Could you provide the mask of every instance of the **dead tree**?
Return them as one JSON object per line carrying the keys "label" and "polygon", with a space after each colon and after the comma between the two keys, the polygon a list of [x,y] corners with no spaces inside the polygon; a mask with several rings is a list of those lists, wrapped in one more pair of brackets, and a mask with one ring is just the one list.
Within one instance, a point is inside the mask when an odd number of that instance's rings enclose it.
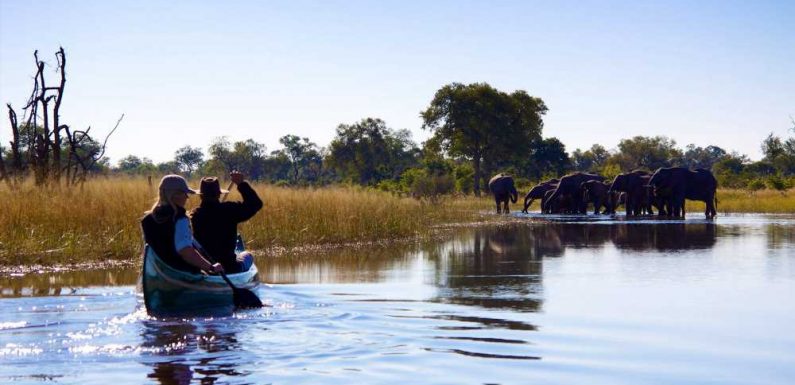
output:
{"label": "dead tree", "polygon": [[[118,127],[121,118],[100,147],[89,135],[90,127],[84,131],[70,132],[68,125],[61,123],[60,112],[66,84],[66,55],[62,46],[55,54],[58,64],[57,68],[60,78],[57,86],[47,86],[45,72],[46,63],[39,59],[38,51],[34,51],[36,70],[32,92],[25,106],[22,127],[18,124],[16,112],[11,105],[7,104],[13,137],[10,143],[12,161],[10,167],[3,162],[0,178],[7,180],[12,176],[17,183],[29,169],[33,171],[35,183],[40,185],[52,182],[61,183],[64,170],[67,184],[74,184],[85,180],[86,175],[104,154],[108,138]],[[69,154],[66,162],[61,158],[64,151]],[[26,156],[23,162],[23,150]]]}
{"label": "dead tree", "polygon": [[90,137],[88,133],[92,127],[88,127],[85,131],[74,131],[73,133],[67,125],[63,125],[69,145],[69,155],[66,169],[66,179],[68,184],[75,185],[83,183],[90,172],[99,160],[103,158],[105,152],[108,139],[116,130],[124,117],[123,113],[114,127],[108,134],[101,145]]}

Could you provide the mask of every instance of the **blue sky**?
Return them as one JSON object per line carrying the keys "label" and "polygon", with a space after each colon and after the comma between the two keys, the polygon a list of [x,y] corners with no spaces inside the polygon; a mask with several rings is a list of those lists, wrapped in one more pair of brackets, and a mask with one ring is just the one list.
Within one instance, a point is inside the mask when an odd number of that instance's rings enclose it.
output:
{"label": "blue sky", "polygon": [[[795,36],[792,27],[795,1],[554,1],[294,1],[272,2],[216,1],[38,1],[0,0],[0,101],[20,108],[31,91],[34,49],[54,66],[54,52],[63,45],[69,62],[62,118],[75,129],[91,126],[96,135],[105,135],[123,112],[126,118],[109,142],[109,155],[114,162],[130,153],[160,161],[170,160],[177,148],[187,145],[205,148],[214,137],[227,136],[232,140],[256,139],[272,150],[279,148],[278,138],[286,134],[304,135],[320,145],[328,145],[339,123],[352,123],[366,117],[381,117],[390,127],[411,129],[418,144],[429,136],[418,116],[440,87],[451,82],[486,82],[506,92],[522,89],[548,103],[544,135],[559,137],[570,151],[600,143],[614,149],[620,139],[636,135],[667,135],[679,144],[716,145],[760,159],[759,143],[770,133],[787,136],[795,110]],[[0,120],[0,139],[7,144],[10,134],[5,109]]]}

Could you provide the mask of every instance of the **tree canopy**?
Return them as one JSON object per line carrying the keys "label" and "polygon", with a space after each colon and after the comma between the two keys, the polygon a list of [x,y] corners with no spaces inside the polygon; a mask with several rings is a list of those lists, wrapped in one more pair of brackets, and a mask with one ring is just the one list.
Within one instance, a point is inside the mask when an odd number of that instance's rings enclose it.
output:
{"label": "tree canopy", "polygon": [[510,94],[498,90],[486,83],[475,83],[467,85],[459,83],[451,83],[438,90],[427,109],[420,114],[424,121],[423,128],[431,130],[445,151],[452,156],[463,157],[472,161],[474,172],[474,188],[477,196],[480,192],[480,181],[482,177],[482,162],[491,165],[516,157],[521,154],[529,154],[532,144],[541,139],[543,124],[542,116],[548,109],[541,99],[528,95],[525,91],[517,90]]}
{"label": "tree canopy", "polygon": [[411,133],[407,130],[395,130],[388,128],[382,119],[367,118],[353,124],[340,124],[337,128],[335,137],[329,145],[328,164],[345,180],[352,181],[364,185],[372,185],[386,179],[398,179],[404,170],[417,164],[420,151],[411,139]]}

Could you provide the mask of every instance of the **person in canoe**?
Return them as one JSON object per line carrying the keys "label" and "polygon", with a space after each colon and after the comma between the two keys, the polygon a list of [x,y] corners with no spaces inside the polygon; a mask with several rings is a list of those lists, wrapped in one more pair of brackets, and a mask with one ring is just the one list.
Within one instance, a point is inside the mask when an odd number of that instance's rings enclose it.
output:
{"label": "person in canoe", "polygon": [[161,180],[159,186],[159,198],[151,210],[147,212],[141,222],[144,236],[146,242],[162,260],[175,269],[191,272],[205,271],[211,273],[220,273],[225,271],[220,263],[211,263],[200,254],[196,247],[184,206],[189,196],[198,193],[189,187],[186,180],[178,175],[166,175]]}
{"label": "person in canoe", "polygon": [[248,252],[243,252],[238,255],[235,251],[237,239],[237,225],[251,218],[263,207],[263,203],[255,191],[245,179],[242,173],[234,171],[230,174],[232,183],[236,185],[243,199],[243,202],[221,202],[220,197],[229,191],[221,189],[218,177],[206,177],[202,179],[200,189],[201,205],[191,212],[191,221],[196,239],[208,254],[221,263],[226,272],[231,273],[247,271],[253,263],[253,256]]}

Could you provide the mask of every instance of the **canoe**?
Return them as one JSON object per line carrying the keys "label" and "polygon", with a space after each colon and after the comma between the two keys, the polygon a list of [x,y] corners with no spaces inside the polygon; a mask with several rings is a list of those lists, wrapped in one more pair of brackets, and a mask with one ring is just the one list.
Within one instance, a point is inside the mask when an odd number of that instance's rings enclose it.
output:
{"label": "canoe", "polygon": [[[233,295],[232,290],[220,276],[197,274],[175,269],[163,261],[150,246],[145,245],[144,258],[141,279],[141,287],[147,312],[153,315],[172,315],[201,314],[207,311],[214,313],[227,313],[233,310]],[[236,287],[251,290],[259,284],[257,267],[253,264],[248,271],[226,275]],[[242,243],[239,239],[236,252],[244,251]]]}

